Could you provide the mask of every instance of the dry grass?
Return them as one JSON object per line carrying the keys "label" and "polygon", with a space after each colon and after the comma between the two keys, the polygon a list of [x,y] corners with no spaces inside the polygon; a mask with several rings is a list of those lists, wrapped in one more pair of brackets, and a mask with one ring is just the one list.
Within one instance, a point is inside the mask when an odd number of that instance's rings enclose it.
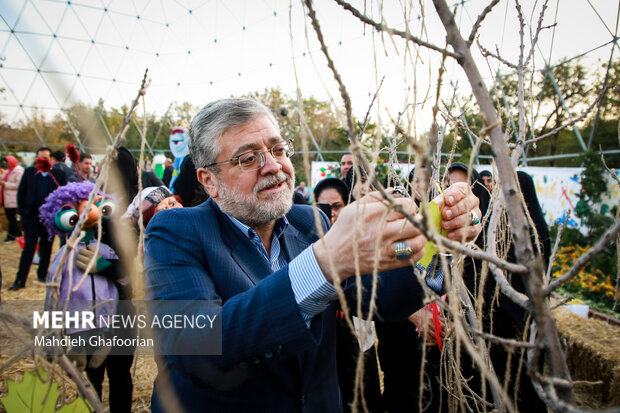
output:
{"label": "dry grass", "polygon": [[576,382],[576,389],[581,406],[592,408],[605,408],[620,406],[620,328],[595,319],[586,319],[572,313],[565,309],[558,309],[553,313],[556,317],[559,332],[568,349],[567,356],[567,361],[572,377]]}
{"label": "dry grass", "polygon": [[[8,244],[1,244],[0,261],[2,272],[2,300],[43,300],[45,295],[45,287],[37,281],[36,271],[37,266],[32,264],[25,288],[17,291],[7,291],[15,279],[21,250],[16,241]],[[132,368],[132,374],[134,386],[133,397],[133,412],[150,412],[150,404],[153,382],[157,374],[157,368],[152,356],[141,355],[134,358],[134,364]],[[22,358],[7,369],[0,372],[0,397],[7,395],[7,379],[20,382],[24,372],[33,370],[35,365],[34,358],[30,355]],[[72,401],[77,393],[76,385],[64,375],[58,379],[60,392],[66,403]],[[107,377],[104,382],[103,395],[103,401],[107,406],[108,390]],[[42,363],[47,369],[52,366],[46,361],[37,357],[37,363]],[[1,355],[0,360],[0,366],[4,364],[11,356]],[[5,239],[6,231],[2,230],[0,234],[0,240]],[[58,249],[58,240],[54,244],[53,255]],[[6,328],[0,323],[0,333]],[[0,412],[6,411],[0,402]]]}

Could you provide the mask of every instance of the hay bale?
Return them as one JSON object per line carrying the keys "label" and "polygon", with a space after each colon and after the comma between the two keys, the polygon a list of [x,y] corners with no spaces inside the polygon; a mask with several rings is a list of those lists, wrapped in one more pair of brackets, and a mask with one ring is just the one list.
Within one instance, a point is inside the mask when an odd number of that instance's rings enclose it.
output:
{"label": "hay bale", "polygon": [[578,384],[577,391],[581,387],[592,396],[596,393],[600,394],[599,406],[593,406],[593,400],[587,400],[589,407],[605,408],[604,407],[620,406],[620,354],[618,350],[620,346],[620,328],[595,319],[587,319],[576,315],[565,309],[561,308],[553,312],[557,320],[558,331],[567,346],[567,361],[573,380],[591,382]]}

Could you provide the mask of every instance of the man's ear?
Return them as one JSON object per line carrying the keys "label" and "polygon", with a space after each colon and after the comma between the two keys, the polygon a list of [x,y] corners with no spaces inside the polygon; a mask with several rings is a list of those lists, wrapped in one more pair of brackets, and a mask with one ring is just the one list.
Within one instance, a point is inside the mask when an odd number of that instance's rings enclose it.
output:
{"label": "man's ear", "polygon": [[215,175],[213,171],[212,171],[207,168],[198,168],[196,174],[197,172],[197,179],[203,186],[208,193],[211,198],[217,199],[218,195],[218,189],[217,180]]}

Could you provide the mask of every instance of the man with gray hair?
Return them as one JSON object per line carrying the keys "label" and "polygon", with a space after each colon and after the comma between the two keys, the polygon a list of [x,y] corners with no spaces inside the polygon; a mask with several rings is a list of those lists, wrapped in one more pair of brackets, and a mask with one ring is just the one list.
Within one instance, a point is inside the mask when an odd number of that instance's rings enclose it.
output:
{"label": "man with gray hair", "polygon": [[[197,168],[197,178],[211,197],[198,207],[163,211],[154,216],[147,229],[145,241],[146,298],[153,300],[186,300],[192,303],[215,303],[222,329],[220,354],[181,355],[168,353],[158,359],[159,374],[154,387],[152,410],[156,412],[181,408],[186,411],[249,412],[338,412],[340,405],[335,356],[335,311],[340,287],[350,306],[356,305],[357,291],[354,273],[369,274],[379,270],[376,307],[377,316],[387,320],[402,320],[422,306],[423,292],[410,266],[424,255],[425,237],[399,213],[391,211],[378,193],[372,193],[343,209],[333,227],[326,216],[305,205],[291,205],[296,176],[290,159],[294,151],[292,142],[283,139],[276,121],[268,107],[249,99],[223,99],[208,104],[195,116],[190,129],[190,154]],[[466,184],[446,189],[442,224],[453,240],[471,239],[479,232],[479,225],[470,225],[470,210],[478,211],[477,201]],[[215,333],[168,329],[155,332],[160,343],[193,343],[204,348]],[[373,276],[361,276],[363,308],[367,311]],[[415,205],[401,197],[398,201],[406,210],[415,212]]]}

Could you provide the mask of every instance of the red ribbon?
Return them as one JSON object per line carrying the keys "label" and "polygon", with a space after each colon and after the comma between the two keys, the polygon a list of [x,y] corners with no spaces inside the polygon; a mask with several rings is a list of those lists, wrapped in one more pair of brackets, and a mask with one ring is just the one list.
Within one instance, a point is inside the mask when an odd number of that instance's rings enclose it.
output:
{"label": "red ribbon", "polygon": [[441,323],[439,319],[440,311],[439,306],[435,303],[430,303],[426,306],[432,313],[435,332],[435,336],[440,352],[442,351],[442,342],[441,338],[442,334],[442,330]]}

